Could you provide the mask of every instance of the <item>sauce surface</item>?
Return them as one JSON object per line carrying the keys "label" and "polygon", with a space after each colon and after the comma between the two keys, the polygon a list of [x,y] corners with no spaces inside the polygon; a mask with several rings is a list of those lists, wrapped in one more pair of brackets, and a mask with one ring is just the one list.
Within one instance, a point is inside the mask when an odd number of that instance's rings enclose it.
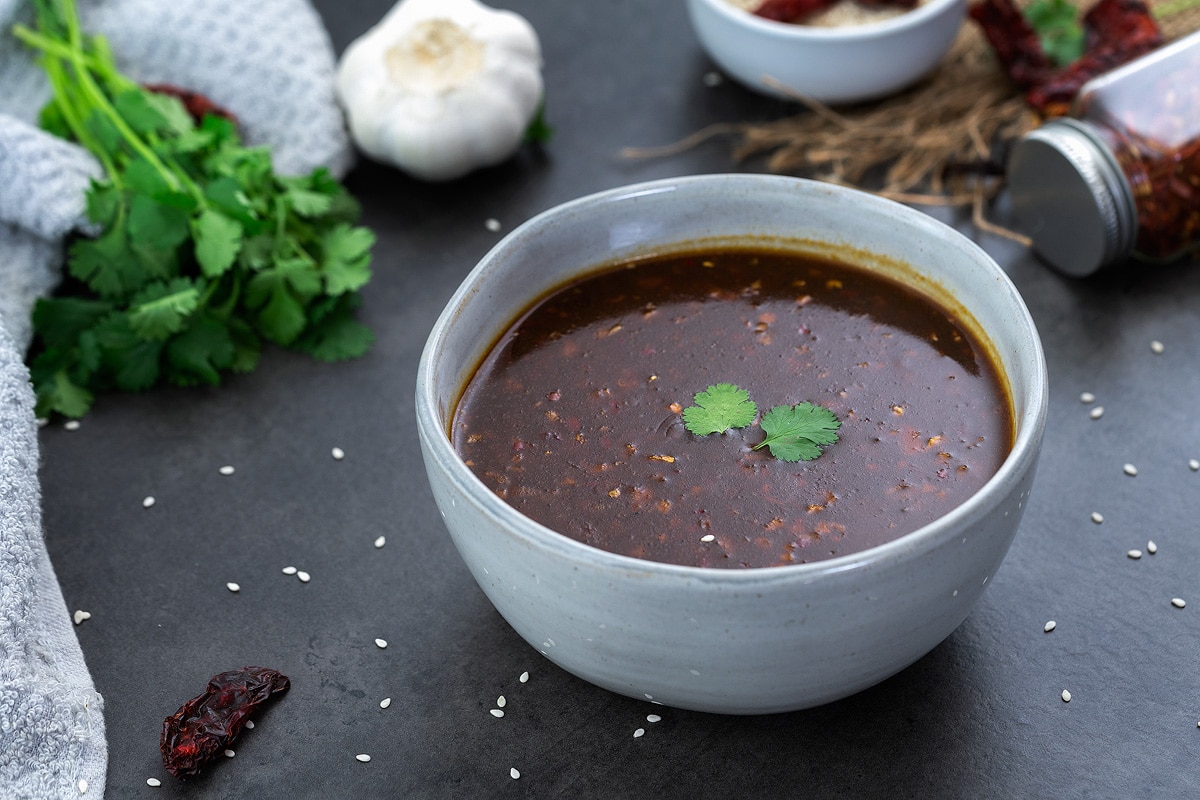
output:
{"label": "sauce surface", "polygon": [[[764,567],[817,561],[870,548],[915,530],[965,501],[995,473],[1013,446],[1011,403],[991,359],[972,333],[924,295],[863,269],[782,251],[732,249],[655,257],[590,276],[559,290],[526,311],[497,342],[464,390],[451,425],[452,443],[474,473],[514,509],[560,533],[605,550],[654,561],[714,568]],[[841,419],[840,439],[814,461],[789,463],[750,448],[765,438],[759,424],[701,438],[686,430],[680,413],[700,390],[722,381],[747,389],[761,411],[806,401],[827,407]]]}

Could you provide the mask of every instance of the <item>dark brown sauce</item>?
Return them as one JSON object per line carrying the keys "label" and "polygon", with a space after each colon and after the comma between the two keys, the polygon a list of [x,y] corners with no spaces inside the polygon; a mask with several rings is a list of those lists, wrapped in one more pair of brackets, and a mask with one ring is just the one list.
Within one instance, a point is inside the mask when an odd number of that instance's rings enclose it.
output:
{"label": "dark brown sauce", "polygon": [[[995,473],[1012,448],[1013,419],[1007,392],[988,353],[971,331],[926,297],[889,278],[842,264],[782,251],[731,249],[651,258],[584,278],[537,303],[514,323],[485,359],[462,394],[451,428],[452,443],[476,475],[519,512],[567,536],[608,551],[661,562],[716,568],[761,567],[818,561],[870,548],[913,531],[964,502]],[[839,440],[812,462],[787,463],[750,447],[764,439],[759,425],[701,438],[685,430],[680,413],[697,392],[722,381],[747,389],[761,410],[807,401],[831,409],[842,421]]]}

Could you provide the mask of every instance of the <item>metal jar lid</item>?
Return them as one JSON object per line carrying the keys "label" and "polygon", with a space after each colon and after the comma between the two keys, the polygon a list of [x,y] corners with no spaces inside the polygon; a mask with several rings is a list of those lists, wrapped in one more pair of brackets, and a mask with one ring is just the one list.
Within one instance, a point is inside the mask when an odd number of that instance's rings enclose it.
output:
{"label": "metal jar lid", "polygon": [[1014,213],[1020,230],[1031,237],[1035,252],[1059,271],[1079,278],[1126,258],[1132,250],[1136,236],[1137,216],[1132,191],[1107,144],[1092,125],[1068,117],[1046,122],[1013,145],[1007,167],[1007,181]]}

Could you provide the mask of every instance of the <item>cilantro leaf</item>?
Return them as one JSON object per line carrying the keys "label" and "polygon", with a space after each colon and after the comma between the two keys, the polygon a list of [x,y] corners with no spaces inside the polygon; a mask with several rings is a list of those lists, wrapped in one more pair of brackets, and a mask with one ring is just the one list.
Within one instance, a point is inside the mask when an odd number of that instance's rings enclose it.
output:
{"label": "cilantro leaf", "polygon": [[367,229],[342,223],[329,230],[321,239],[323,257],[321,267],[327,294],[336,295],[359,289],[370,280],[370,250],[375,241],[374,233]]}
{"label": "cilantro leaf", "polygon": [[833,413],[824,407],[805,402],[794,406],[777,406],[764,414],[760,424],[767,437],[752,449],[758,450],[766,446],[776,458],[785,461],[813,460],[821,455],[821,446],[836,443],[841,422]]}
{"label": "cilantro leaf", "polygon": [[749,397],[749,393],[733,384],[721,383],[715,385],[711,385],[704,391],[696,394],[693,399],[696,404],[683,410],[683,419],[688,430],[698,435],[707,435],[713,433],[723,433],[731,428],[739,428],[750,424],[757,413],[757,406]]}
{"label": "cilantro leaf", "polygon": [[296,348],[322,361],[333,362],[359,357],[365,354],[375,339],[370,329],[353,319],[352,312],[360,303],[360,297],[356,294],[344,294],[334,298],[326,298],[314,304],[309,313],[313,323],[308,332],[295,343]]}
{"label": "cilantro leaf", "polygon": [[1078,9],[1066,0],[1035,0],[1023,10],[1025,18],[1038,36],[1043,52],[1058,67],[1066,66],[1082,56],[1085,48],[1085,35],[1083,27],[1078,18]]}
{"label": "cilantro leaf", "polygon": [[234,263],[242,244],[243,228],[238,222],[215,210],[210,209],[203,212],[191,221],[191,230],[195,245],[195,255],[203,274],[211,278],[218,277],[229,269]]}
{"label": "cilantro leaf", "polygon": [[168,282],[154,282],[132,297],[129,313],[129,321],[136,334],[147,341],[162,340],[181,330],[188,315],[195,311],[199,302],[200,292],[194,280],[181,277]]}
{"label": "cilantro leaf", "polygon": [[167,355],[171,370],[169,378],[173,384],[186,386],[200,384],[216,385],[220,383],[220,370],[228,369],[233,363],[236,353],[236,348],[227,326],[211,316],[205,316],[196,320],[181,333],[171,339],[167,345]]}

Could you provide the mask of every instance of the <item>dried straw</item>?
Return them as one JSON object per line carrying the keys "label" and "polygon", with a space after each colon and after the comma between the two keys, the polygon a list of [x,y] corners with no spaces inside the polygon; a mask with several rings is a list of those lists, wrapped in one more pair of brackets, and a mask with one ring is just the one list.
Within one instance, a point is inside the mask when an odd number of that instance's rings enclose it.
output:
{"label": "dried straw", "polygon": [[[672,145],[650,148],[627,148],[622,155],[635,158],[670,156],[714,137],[732,137],[735,162],[763,156],[768,172],[796,174],[869,189],[889,198],[917,205],[971,206],[975,223],[980,229],[1026,242],[1024,237],[987,222],[984,207],[1002,186],[1001,170],[993,162],[993,151],[1041,122],[1002,72],[978,26],[968,20],[946,56],[932,74],[907,91],[887,99],[836,110],[775,83],[775,87],[804,108],[796,115],[765,123],[727,123],[710,126]],[[1168,41],[1200,28],[1200,9],[1193,0],[1170,0],[1150,4]],[[1068,0],[1076,5],[1089,5],[1095,0]],[[957,170],[957,165],[975,165],[976,169]]]}

